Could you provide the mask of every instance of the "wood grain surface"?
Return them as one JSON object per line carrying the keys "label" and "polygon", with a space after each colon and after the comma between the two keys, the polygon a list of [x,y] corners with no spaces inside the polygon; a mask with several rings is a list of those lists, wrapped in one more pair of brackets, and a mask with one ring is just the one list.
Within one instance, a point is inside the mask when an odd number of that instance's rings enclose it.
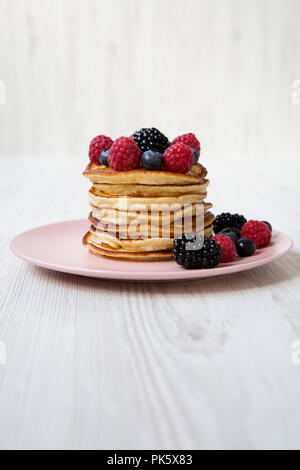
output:
{"label": "wood grain surface", "polygon": [[[1,261],[0,338],[6,344],[6,365],[0,365],[0,449],[79,449],[102,448],[110,449],[193,448],[299,448],[300,422],[300,366],[292,363],[292,342],[300,339],[299,292],[299,213],[294,207],[299,198],[299,188],[290,186],[260,169],[228,171],[238,165],[229,155],[204,155],[203,159],[212,181],[209,194],[217,212],[224,210],[243,211],[247,216],[270,220],[276,229],[284,231],[294,239],[294,249],[286,257],[270,265],[244,273],[185,283],[143,283],[109,282],[53,272],[31,266],[14,257],[9,248],[9,240],[19,232],[31,227],[66,219],[86,217],[88,209],[86,194],[89,185],[80,174],[87,161],[60,156],[1,158],[1,212],[0,257]],[[250,191],[255,179],[257,189]]]}

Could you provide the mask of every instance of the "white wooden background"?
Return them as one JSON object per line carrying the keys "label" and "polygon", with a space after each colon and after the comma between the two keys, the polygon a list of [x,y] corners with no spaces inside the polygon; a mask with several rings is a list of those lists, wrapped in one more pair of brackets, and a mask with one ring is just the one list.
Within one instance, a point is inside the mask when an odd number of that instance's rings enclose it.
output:
{"label": "white wooden background", "polygon": [[156,125],[172,137],[183,131],[193,130],[201,134],[203,148],[213,152],[249,153],[253,162],[260,162],[259,152],[263,152],[265,161],[280,163],[284,155],[286,164],[294,160],[298,170],[300,106],[292,105],[293,85],[300,77],[300,0],[50,0],[0,0],[0,79],[6,82],[6,106],[0,106],[0,154],[30,153],[37,154],[62,152],[74,155],[85,155],[89,140],[100,131],[113,136],[128,135],[142,126]]}
{"label": "white wooden background", "polygon": [[[52,0],[0,0],[0,79],[6,82],[6,105],[0,105],[0,213],[2,228],[0,235],[0,341],[6,342],[6,366],[0,365],[0,448],[110,448],[300,448],[300,365],[292,364],[292,342],[300,339],[299,290],[300,231],[299,196],[299,106],[292,101],[292,83],[300,77],[299,1],[189,0],[106,1]],[[81,177],[90,137],[101,131],[114,135],[126,134],[144,125],[156,125],[172,136],[185,129],[199,132],[203,148],[202,161],[208,168],[210,179],[209,198],[215,205],[215,212],[240,211],[249,217],[271,220],[274,227],[289,234],[295,243],[292,253],[271,265],[244,273],[188,283],[149,284],[109,282],[56,273],[32,267],[14,257],[8,248],[11,237],[33,226],[87,216],[86,192],[89,184]]]}

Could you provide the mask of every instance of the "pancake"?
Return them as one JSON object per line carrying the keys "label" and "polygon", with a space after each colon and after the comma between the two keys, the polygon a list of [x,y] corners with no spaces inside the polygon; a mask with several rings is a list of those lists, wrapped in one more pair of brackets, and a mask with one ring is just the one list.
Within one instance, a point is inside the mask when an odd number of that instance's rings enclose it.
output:
{"label": "pancake", "polygon": [[165,212],[137,211],[122,211],[111,208],[99,208],[92,206],[92,216],[104,224],[123,225],[130,224],[138,219],[139,223],[149,223],[154,221],[155,223],[164,224],[171,223],[175,221],[182,221],[183,216],[186,217],[194,216],[206,212],[212,207],[211,203],[203,202],[202,206],[199,204],[195,205],[191,204],[170,213],[169,211]]}
{"label": "pancake", "polygon": [[132,224],[121,225],[105,224],[100,220],[95,219],[90,213],[89,219],[92,225],[92,231],[101,231],[111,233],[120,238],[136,238],[134,239],[153,237],[165,237],[172,238],[180,236],[184,233],[199,232],[205,227],[211,225],[214,219],[214,215],[210,212],[207,212],[198,217],[189,217],[182,220],[169,223],[164,224],[166,225],[149,223],[147,224]]}
{"label": "pancake", "polygon": [[109,257],[117,260],[146,261],[167,261],[172,259],[172,252],[169,250],[157,252],[125,253],[123,252],[113,251],[102,248],[89,244],[89,249],[92,254],[99,255]]}
{"label": "pancake", "polygon": [[[89,242],[95,246],[107,248],[114,251],[116,250],[122,252],[144,252],[153,251],[172,250],[174,242],[174,238],[167,237],[165,238],[151,238],[149,237],[136,239],[124,238],[120,238],[113,233],[97,230],[91,225],[89,240]],[[204,228],[204,234],[205,239],[211,235],[212,225]]]}
{"label": "pancake", "polygon": [[102,165],[98,165],[94,163],[90,163],[82,174],[86,177],[89,178],[92,183],[117,184],[130,184],[159,185],[168,185],[173,184],[178,185],[193,184],[197,184],[201,178],[205,177],[207,173],[206,169],[199,163],[193,166],[189,172],[185,174],[179,173],[175,173],[168,171],[156,171],[146,170],[142,168],[129,171],[116,171],[108,167]]}
{"label": "pancake", "polygon": [[187,204],[193,204],[202,203],[207,194],[206,191],[209,181],[207,181],[202,187],[203,192],[192,194],[185,194],[177,196],[153,197],[115,196],[97,196],[93,186],[88,193],[88,199],[91,205],[98,207],[107,207],[122,210],[143,210],[141,211],[149,210],[164,211],[177,210]]}
{"label": "pancake", "polygon": [[97,183],[93,185],[93,193],[98,196],[138,196],[147,197],[152,196],[156,197],[167,196],[176,196],[184,194],[190,194],[201,193],[207,186],[207,181],[205,178],[201,178],[197,184],[175,185],[157,185],[133,184],[99,184]]}
{"label": "pancake", "polygon": [[156,171],[151,171],[140,168],[130,171],[115,171],[103,165],[90,163],[83,173],[93,184],[88,193],[88,199],[92,210],[89,217],[91,224],[90,231],[83,237],[83,242],[93,254],[106,256],[116,259],[124,259],[138,261],[171,260],[174,239],[185,233],[197,232],[203,234],[206,238],[212,235],[214,215],[209,211],[213,204],[205,202],[209,182],[206,168],[199,163],[193,166],[189,172],[184,174],[160,170]]}
{"label": "pancake", "polygon": [[[92,234],[89,232],[83,237],[83,244],[87,246],[91,253],[108,257],[116,259],[123,259],[135,261],[163,261],[172,259],[172,249],[167,250],[137,251],[123,251],[113,248],[108,245],[103,244],[102,246],[96,245],[91,239]],[[212,225],[210,228],[210,234],[212,231]]]}

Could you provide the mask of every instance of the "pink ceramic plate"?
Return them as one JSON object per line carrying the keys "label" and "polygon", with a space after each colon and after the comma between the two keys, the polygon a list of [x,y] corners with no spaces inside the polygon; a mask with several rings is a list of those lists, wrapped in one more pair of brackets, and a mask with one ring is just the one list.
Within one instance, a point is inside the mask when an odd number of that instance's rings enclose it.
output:
{"label": "pink ceramic plate", "polygon": [[248,258],[237,258],[235,262],[223,264],[213,269],[195,270],[185,270],[172,261],[145,262],[119,261],[90,254],[81,242],[83,236],[88,230],[90,223],[86,219],[82,220],[67,221],[36,228],[23,233],[14,238],[11,243],[11,249],[18,257],[35,265],[53,270],[85,276],[107,279],[128,280],[132,281],[151,280],[149,281],[192,279],[203,278],[237,272],[255,268],[273,261],[286,254],[292,248],[292,240],[286,235],[277,231],[273,231],[272,243],[268,247],[257,250],[255,254]]}

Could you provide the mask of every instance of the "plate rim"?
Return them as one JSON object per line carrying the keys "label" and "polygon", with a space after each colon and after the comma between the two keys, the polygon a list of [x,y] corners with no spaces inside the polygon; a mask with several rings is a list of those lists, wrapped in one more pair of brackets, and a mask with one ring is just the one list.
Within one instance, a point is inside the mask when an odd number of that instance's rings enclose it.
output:
{"label": "plate rim", "polygon": [[[241,272],[256,268],[273,262],[286,255],[291,249],[293,245],[293,241],[290,236],[275,229],[273,233],[285,238],[286,244],[285,249],[266,258],[249,260],[249,262],[241,264],[228,263],[225,265],[210,269],[188,270],[179,267],[177,271],[150,272],[132,271],[120,271],[112,269],[108,271],[103,268],[96,269],[63,265],[59,265],[49,262],[42,261],[27,255],[19,251],[15,245],[19,238],[30,233],[40,229],[46,229],[57,225],[88,222],[87,219],[72,219],[39,226],[30,229],[22,232],[14,237],[10,242],[10,248],[14,255],[23,260],[36,266],[54,271],[77,275],[87,277],[102,279],[129,281],[160,281],[193,280],[202,279]],[[160,265],[174,262],[170,261],[150,261],[155,264]],[[151,263],[141,261],[130,261],[133,265],[136,263]],[[119,260],[109,259],[111,263],[123,261]],[[84,251],[88,248],[80,245]],[[125,262],[130,262],[126,259]]]}

